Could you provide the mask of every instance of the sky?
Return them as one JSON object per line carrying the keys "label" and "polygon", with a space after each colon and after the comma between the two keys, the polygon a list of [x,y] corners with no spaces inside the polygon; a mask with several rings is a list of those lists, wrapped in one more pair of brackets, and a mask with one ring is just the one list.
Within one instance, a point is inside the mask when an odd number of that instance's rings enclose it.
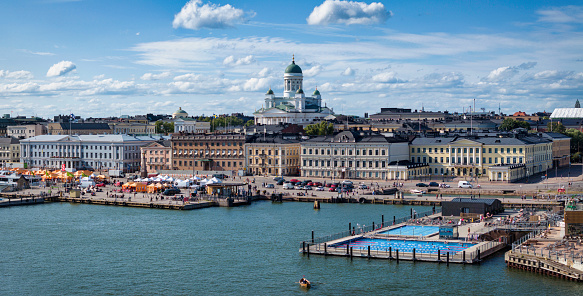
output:
{"label": "sky", "polygon": [[250,115],[264,104],[265,93],[271,87],[278,96],[283,95],[283,72],[294,56],[304,75],[304,92],[309,95],[318,87],[324,103],[336,113],[362,116],[379,112],[381,107],[396,107],[439,111],[462,112],[475,102],[476,110],[530,113],[574,106],[576,100],[583,98],[583,4],[578,1],[496,1],[426,0],[362,2],[356,1],[297,1],[109,0],[20,0],[0,2],[0,114],[48,117],[71,113],[83,117],[100,117],[145,114],[170,114],[181,107],[191,115],[204,115],[240,112]]}

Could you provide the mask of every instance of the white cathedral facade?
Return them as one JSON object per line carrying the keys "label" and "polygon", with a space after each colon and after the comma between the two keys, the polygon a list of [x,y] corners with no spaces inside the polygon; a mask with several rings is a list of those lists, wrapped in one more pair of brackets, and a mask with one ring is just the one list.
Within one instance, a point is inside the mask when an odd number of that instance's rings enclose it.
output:
{"label": "white cathedral facade", "polygon": [[303,76],[301,68],[296,64],[294,59],[292,62],[285,70],[284,77],[284,92],[283,97],[276,97],[274,93],[270,88],[265,96],[265,103],[264,107],[254,113],[255,124],[272,125],[283,123],[288,123],[306,125],[321,120],[327,116],[334,114],[332,109],[325,106],[321,106],[322,101],[320,93],[317,89],[313,92],[312,96],[308,97],[304,94],[303,87]]}

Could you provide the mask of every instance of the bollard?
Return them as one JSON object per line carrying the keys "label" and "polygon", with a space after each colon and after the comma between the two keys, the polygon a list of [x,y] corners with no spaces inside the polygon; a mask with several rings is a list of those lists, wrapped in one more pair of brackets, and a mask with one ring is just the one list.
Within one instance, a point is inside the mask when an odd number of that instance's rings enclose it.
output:
{"label": "bollard", "polygon": [[372,230],[375,230],[375,224],[373,220],[372,225]]}
{"label": "bollard", "polygon": [[441,262],[440,259],[440,249],[438,249],[438,259],[437,259],[439,263]]}
{"label": "bollard", "polygon": [[312,234],[312,238],[311,242],[314,243],[314,232],[312,229],[312,233],[310,234]]}
{"label": "bollard", "polygon": [[352,228],[351,223],[349,223],[349,234],[351,232]]}
{"label": "bollard", "polygon": [[307,251],[307,255],[309,259],[310,256],[310,245],[308,244]]}
{"label": "bollard", "polygon": [[302,244],[302,253],[305,254],[306,252],[305,245],[305,241],[303,241]]}
{"label": "bollard", "polygon": [[396,222],[396,218],[394,215],[393,217],[393,224],[394,226]]}
{"label": "bollard", "polygon": [[399,251],[397,248],[396,253],[396,262],[399,263]]}
{"label": "bollard", "polygon": [[464,249],[463,254],[463,264],[465,264],[466,258],[466,252]]}
{"label": "bollard", "polygon": [[447,266],[449,266],[449,252],[447,252],[446,255],[447,256],[446,259]]}
{"label": "bollard", "polygon": [[346,252],[347,250],[346,255],[349,256],[349,250],[350,246],[348,242],[346,246]]}
{"label": "bollard", "polygon": [[413,219],[413,207],[412,209],[411,207],[410,212],[411,219]]}
{"label": "bollard", "polygon": [[413,250],[413,261],[414,263],[416,258],[415,257],[415,251],[416,251],[414,247]]}
{"label": "bollard", "polygon": [[370,250],[370,246],[369,244],[367,254],[368,258],[372,257],[371,256]]}
{"label": "bollard", "polygon": [[327,243],[324,243],[324,255],[328,254],[327,253]]}
{"label": "bollard", "polygon": [[384,215],[382,215],[382,222],[381,227],[384,227]]}
{"label": "bollard", "polygon": [[350,257],[352,260],[353,254],[353,247],[350,247]]}
{"label": "bollard", "polygon": [[392,259],[392,247],[389,247],[389,259]]}

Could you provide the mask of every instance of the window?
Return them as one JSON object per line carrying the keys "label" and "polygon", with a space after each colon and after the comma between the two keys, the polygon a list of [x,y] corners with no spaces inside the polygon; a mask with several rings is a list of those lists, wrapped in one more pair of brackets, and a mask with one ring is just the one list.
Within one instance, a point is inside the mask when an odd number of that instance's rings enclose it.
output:
{"label": "window", "polygon": [[417,148],[417,153],[420,153],[420,148]]}
{"label": "window", "polygon": [[428,152],[431,153],[432,152],[432,148],[428,148]]}
{"label": "window", "polygon": [[494,153],[498,153],[498,148],[495,148],[494,151]]}
{"label": "window", "polygon": [[488,148],[488,153],[492,153],[492,148]]}
{"label": "window", "polygon": [[423,153],[427,152],[426,151],[426,148],[423,148]]}
{"label": "window", "polygon": [[411,148],[412,151],[410,152],[414,153],[415,152],[415,148]]}
{"label": "window", "polygon": [[513,148],[513,152],[515,155],[516,152],[516,148]]}

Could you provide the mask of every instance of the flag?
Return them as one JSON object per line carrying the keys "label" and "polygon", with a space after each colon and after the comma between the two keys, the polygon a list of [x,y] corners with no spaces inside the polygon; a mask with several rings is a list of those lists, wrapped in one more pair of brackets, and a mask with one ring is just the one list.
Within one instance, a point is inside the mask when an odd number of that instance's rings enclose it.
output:
{"label": "flag", "polygon": [[74,175],[72,173],[68,172],[66,173],[68,177],[74,177]]}

